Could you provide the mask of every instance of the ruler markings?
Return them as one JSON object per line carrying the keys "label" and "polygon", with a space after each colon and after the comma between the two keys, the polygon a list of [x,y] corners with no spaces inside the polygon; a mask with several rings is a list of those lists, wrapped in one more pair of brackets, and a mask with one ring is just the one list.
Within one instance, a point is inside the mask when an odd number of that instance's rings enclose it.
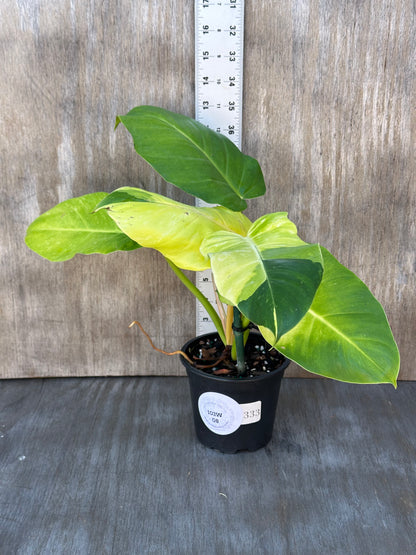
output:
{"label": "ruler markings", "polygon": [[[243,69],[244,9],[244,0],[225,0],[217,2],[210,0],[195,0],[195,119],[208,127],[225,135],[237,146],[241,149]],[[215,295],[213,289],[211,271],[197,272],[197,285],[204,295],[215,305]],[[196,331],[198,335],[216,330],[204,308],[197,301],[196,316]],[[197,199],[196,206],[210,206],[206,203]]]}

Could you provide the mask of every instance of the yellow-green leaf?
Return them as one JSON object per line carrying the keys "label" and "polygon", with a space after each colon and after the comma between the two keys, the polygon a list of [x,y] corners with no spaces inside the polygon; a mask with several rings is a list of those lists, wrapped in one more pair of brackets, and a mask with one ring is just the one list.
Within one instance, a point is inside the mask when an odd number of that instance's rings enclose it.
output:
{"label": "yellow-green leaf", "polygon": [[[313,302],[308,312],[298,324],[279,339],[275,346],[283,354],[310,372],[345,382],[366,383],[389,383],[396,384],[400,361],[399,353],[382,306],[374,297],[363,282],[354,274],[337,261],[326,249],[322,249],[324,260],[324,275]],[[269,342],[274,343],[272,335],[267,329],[261,329],[262,333]]]}
{"label": "yellow-green leaf", "polygon": [[133,250],[141,246],[125,235],[109,217],[106,213],[93,214],[95,205],[108,195],[102,191],[67,200],[60,203],[37,218],[28,228],[25,241],[29,248],[50,261],[65,261],[77,254],[89,254],[98,253],[105,254],[120,250],[124,251]]}
{"label": "yellow-green leaf", "polygon": [[158,194],[131,187],[123,187],[113,192],[98,205],[96,209],[106,209],[109,215],[124,233],[144,247],[156,249],[182,269],[195,270],[204,270],[210,267],[209,258],[200,252],[200,245],[204,238],[219,230],[229,230],[244,236],[252,223],[242,214],[223,207],[194,207],[177,202]]}

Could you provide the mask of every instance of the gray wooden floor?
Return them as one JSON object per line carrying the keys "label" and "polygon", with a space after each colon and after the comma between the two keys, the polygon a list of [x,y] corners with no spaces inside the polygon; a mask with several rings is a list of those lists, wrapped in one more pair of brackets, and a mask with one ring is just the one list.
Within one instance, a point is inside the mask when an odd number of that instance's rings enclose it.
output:
{"label": "gray wooden floor", "polygon": [[403,555],[416,553],[416,382],[400,383],[397,392],[390,386],[354,386],[323,380],[287,379],[283,381],[274,436],[269,446],[255,453],[225,455],[206,449],[194,440],[186,378],[70,378],[64,379],[0,381],[0,555],[29,554],[205,554],[316,554]]}

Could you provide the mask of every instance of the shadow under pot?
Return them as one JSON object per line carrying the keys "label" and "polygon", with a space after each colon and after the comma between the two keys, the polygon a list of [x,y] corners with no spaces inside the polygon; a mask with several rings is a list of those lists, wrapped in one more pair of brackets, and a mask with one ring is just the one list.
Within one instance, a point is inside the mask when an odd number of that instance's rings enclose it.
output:
{"label": "shadow under pot", "polygon": [[[212,368],[200,369],[192,365],[182,355],[180,358],[186,369],[189,381],[195,428],[198,440],[205,446],[230,454],[245,450],[254,451],[263,447],[269,442],[272,436],[281,381],[285,370],[290,361],[276,351],[271,349],[260,334],[251,332],[246,344],[247,360],[247,371],[244,377],[217,374],[224,372],[220,363]],[[202,358],[207,349],[215,353],[217,347],[219,354],[223,345],[217,333],[209,333],[197,337],[189,341],[181,348],[200,367]]]}

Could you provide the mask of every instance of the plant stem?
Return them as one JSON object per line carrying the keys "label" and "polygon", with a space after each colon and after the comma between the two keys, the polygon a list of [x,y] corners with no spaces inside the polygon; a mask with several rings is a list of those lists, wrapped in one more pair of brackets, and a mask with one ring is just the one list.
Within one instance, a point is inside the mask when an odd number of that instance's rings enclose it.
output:
{"label": "plant stem", "polygon": [[218,311],[219,316],[221,321],[222,327],[225,331],[225,334],[227,338],[226,327],[226,316],[222,302],[220,301],[218,291],[215,284],[214,277],[213,280],[213,285],[216,303],[216,304]]}
{"label": "plant stem", "polygon": [[226,325],[225,329],[226,343],[228,345],[232,345],[233,343],[233,332],[232,328],[233,318],[233,306],[227,305]]}
{"label": "plant stem", "polygon": [[224,344],[226,344],[226,340],[221,320],[216,311],[209,301],[205,296],[183,272],[170,260],[166,258],[167,262],[177,276],[181,281],[188,289],[201,303],[207,312],[214,324],[220,337]]}
{"label": "plant stem", "polygon": [[[249,324],[250,324],[250,320],[240,313],[242,325],[241,327],[244,328],[244,346],[245,346],[250,333]],[[233,361],[236,361],[237,356],[236,355],[236,343],[233,339],[233,334],[231,342],[232,344],[231,356]]]}
{"label": "plant stem", "polygon": [[233,325],[235,341],[236,348],[237,364],[237,369],[240,376],[244,375],[245,369],[245,359],[244,336],[244,331],[242,327],[241,315],[239,310],[234,306],[234,320]]}

